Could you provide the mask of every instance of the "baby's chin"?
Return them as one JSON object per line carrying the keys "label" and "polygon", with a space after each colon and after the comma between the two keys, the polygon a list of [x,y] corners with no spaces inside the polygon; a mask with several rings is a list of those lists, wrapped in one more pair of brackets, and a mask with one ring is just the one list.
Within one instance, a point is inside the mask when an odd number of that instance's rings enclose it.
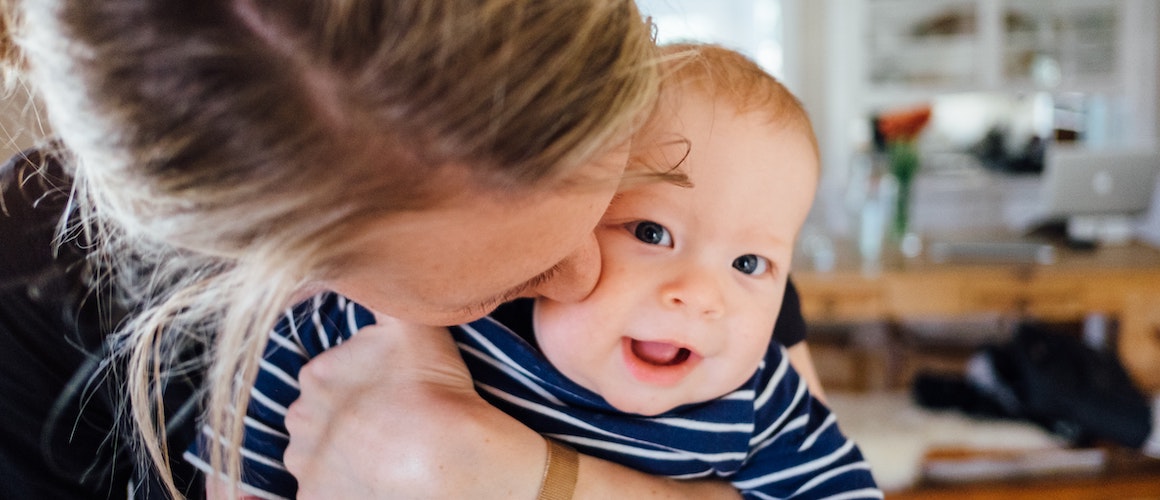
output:
{"label": "baby's chin", "polygon": [[[642,397],[630,390],[602,391],[600,387],[587,387],[592,391],[603,395],[604,400],[611,406],[622,413],[651,417],[667,413],[679,407],[707,402],[729,395],[744,384],[745,378],[740,382],[733,384],[722,383],[723,386],[735,387],[734,389],[710,394],[703,390],[695,390],[695,393],[675,393],[679,388],[662,389],[654,387],[646,388],[645,392],[660,392],[663,394],[655,394]],[[703,389],[712,381],[700,380]],[[622,390],[624,385],[617,388]]]}
{"label": "baby's chin", "polygon": [[654,417],[668,412],[680,406],[697,403],[701,401],[693,401],[683,402],[675,404],[670,401],[662,399],[643,399],[630,395],[618,395],[620,396],[611,398],[605,397],[606,402],[615,409],[623,413],[639,415],[647,417]]}
{"label": "baby's chin", "polygon": [[610,406],[623,413],[643,416],[648,417],[654,417],[665,413],[677,407],[670,405],[644,404],[637,402],[626,402],[623,404],[619,404],[609,401]]}

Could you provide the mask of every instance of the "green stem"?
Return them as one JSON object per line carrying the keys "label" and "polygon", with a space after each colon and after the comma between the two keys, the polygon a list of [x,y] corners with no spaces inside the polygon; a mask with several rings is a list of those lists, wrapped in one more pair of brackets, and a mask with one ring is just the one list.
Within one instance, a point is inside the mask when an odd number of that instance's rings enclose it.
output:
{"label": "green stem", "polygon": [[898,187],[893,228],[893,233],[897,239],[901,239],[908,231],[910,202],[911,194],[911,179],[899,177],[898,179]]}
{"label": "green stem", "polygon": [[895,142],[890,144],[889,151],[891,170],[898,183],[898,190],[895,210],[893,231],[896,238],[901,239],[908,231],[911,195],[913,180],[919,167],[919,161],[917,151],[913,143],[909,142]]}

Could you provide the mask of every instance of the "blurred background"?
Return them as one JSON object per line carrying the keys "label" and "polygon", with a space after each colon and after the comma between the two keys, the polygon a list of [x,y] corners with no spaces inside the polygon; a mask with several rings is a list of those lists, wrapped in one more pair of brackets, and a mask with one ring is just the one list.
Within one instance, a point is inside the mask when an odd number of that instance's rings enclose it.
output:
{"label": "blurred background", "polygon": [[[1160,498],[1160,424],[1160,226],[1160,179],[1160,0],[636,0],[655,23],[659,42],[694,40],[719,43],[746,53],[788,86],[805,103],[819,139],[823,171],[819,194],[801,235],[792,273],[810,329],[809,345],[842,427],[859,442],[890,498]],[[0,153],[8,155],[32,145],[31,131],[44,127],[19,88],[0,104]]]}
{"label": "blurred background", "polygon": [[715,42],[744,52],[781,80],[805,103],[819,138],[824,172],[817,200],[801,234],[793,271],[810,329],[809,344],[843,428],[861,444],[889,498],[1160,498],[1160,475],[1155,438],[1160,381],[1160,155],[1160,1],[1141,0],[637,0],[645,14],[653,17],[660,42],[691,40]]}
{"label": "blurred background", "polygon": [[[657,23],[660,42],[690,39],[717,42],[745,52],[789,86],[810,111],[823,151],[825,178],[810,226],[832,235],[856,237],[861,207],[851,205],[851,182],[875,152],[874,116],[917,106],[933,107],[931,122],[918,140],[924,162],[912,220],[915,229],[946,230],[969,228],[1021,230],[1039,222],[1035,204],[1046,143],[1096,150],[1157,149],[1160,102],[1157,98],[1160,6],[1153,0],[732,0],[716,2],[639,0],[638,5]],[[1133,234],[1160,243],[1160,218],[1133,210]]]}

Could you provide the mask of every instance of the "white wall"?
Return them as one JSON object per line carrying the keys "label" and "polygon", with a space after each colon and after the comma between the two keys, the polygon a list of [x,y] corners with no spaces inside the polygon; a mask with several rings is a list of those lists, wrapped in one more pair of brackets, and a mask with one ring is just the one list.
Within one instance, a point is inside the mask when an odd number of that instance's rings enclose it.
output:
{"label": "white wall", "polygon": [[782,41],[787,38],[783,33],[782,15],[785,4],[797,0],[719,0],[711,2],[700,0],[635,0],[643,15],[650,16],[657,27],[658,42],[697,41],[715,43],[731,48],[747,55],[769,72],[782,80],[792,89],[792,75],[787,74]]}
{"label": "white wall", "polygon": [[[1138,234],[1141,239],[1155,245],[1160,246],[1160,176],[1158,176],[1151,209],[1141,220],[1137,228]],[[1153,130],[1156,134],[1156,147],[1160,148],[1160,96],[1154,96],[1153,104],[1156,106],[1155,121]],[[1150,45],[1152,52],[1150,56],[1154,62],[1160,59],[1160,28],[1153,35],[1154,42]],[[1148,14],[1160,19],[1160,5],[1151,2],[1148,7],[1152,10]],[[1160,82],[1160,64],[1155,64],[1155,82]]]}

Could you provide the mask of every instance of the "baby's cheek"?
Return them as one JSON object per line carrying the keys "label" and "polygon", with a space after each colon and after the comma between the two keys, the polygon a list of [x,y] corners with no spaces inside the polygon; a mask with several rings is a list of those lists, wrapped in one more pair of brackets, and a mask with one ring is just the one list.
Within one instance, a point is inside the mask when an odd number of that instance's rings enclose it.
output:
{"label": "baby's cheek", "polygon": [[771,336],[767,335],[753,336],[740,344],[734,346],[733,366],[735,366],[739,372],[737,376],[742,377],[742,381],[753,375],[761,362],[764,358],[772,340]]}
{"label": "baby's cheek", "polygon": [[537,307],[533,326],[538,344],[545,357],[562,372],[571,377],[577,366],[582,366],[590,355],[593,335],[599,330],[600,326],[591,321],[592,317],[584,312],[586,308],[578,304],[546,303]]}

